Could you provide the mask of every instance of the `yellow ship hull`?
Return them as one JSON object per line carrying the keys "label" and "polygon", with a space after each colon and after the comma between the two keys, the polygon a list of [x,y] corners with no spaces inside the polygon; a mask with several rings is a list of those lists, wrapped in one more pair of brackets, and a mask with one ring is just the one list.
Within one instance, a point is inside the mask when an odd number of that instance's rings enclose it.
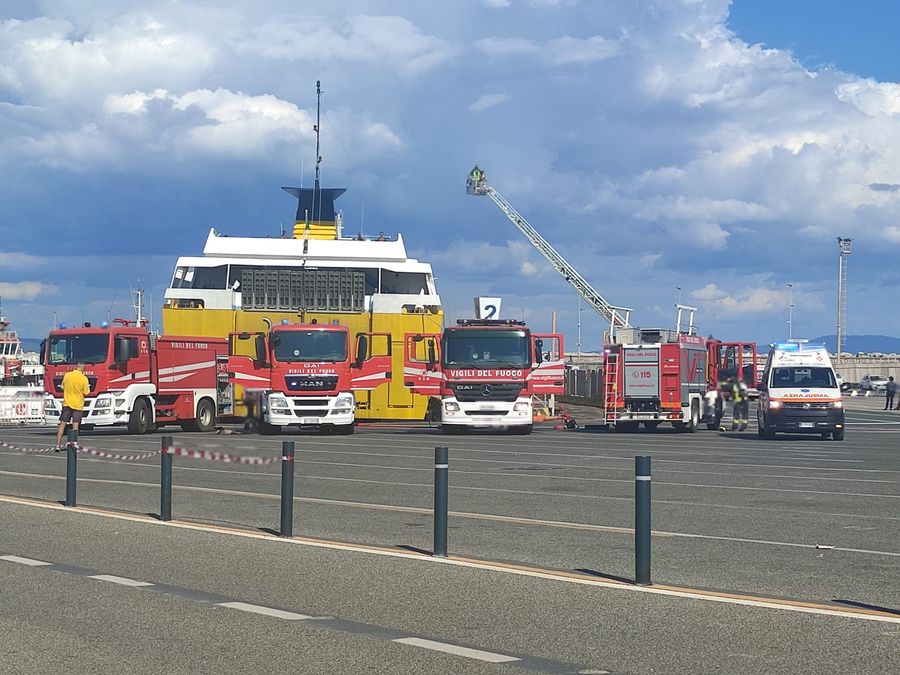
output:
{"label": "yellow ship hull", "polygon": [[296,311],[255,311],[178,307],[163,307],[162,312],[163,330],[165,334],[216,337],[227,337],[230,332],[255,332],[268,330],[264,318],[275,324],[284,321],[329,324],[336,322],[349,328],[352,336],[358,332],[390,333],[392,349],[392,380],[372,391],[356,392],[357,419],[420,420],[425,419],[429,397],[413,394],[404,384],[404,333],[439,333],[443,327],[443,313],[358,313],[303,312],[301,318]]}

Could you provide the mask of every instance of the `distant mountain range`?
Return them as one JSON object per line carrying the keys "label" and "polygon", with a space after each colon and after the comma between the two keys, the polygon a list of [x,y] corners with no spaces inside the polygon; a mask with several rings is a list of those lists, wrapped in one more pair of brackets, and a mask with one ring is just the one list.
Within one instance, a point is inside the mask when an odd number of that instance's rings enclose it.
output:
{"label": "distant mountain range", "polygon": [[[844,337],[843,351],[855,354],[860,352],[871,353],[881,353],[885,354],[900,353],[900,338],[881,335],[852,335]],[[830,352],[834,353],[836,349],[836,335],[828,335],[810,339],[810,343],[824,344]]]}

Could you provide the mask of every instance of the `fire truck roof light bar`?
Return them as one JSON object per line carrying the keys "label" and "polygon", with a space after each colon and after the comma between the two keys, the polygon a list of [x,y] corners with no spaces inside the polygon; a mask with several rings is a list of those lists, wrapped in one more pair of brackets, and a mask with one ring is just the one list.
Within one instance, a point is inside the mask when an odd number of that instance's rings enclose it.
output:
{"label": "fire truck roof light bar", "polygon": [[508,319],[457,319],[457,325],[464,326],[519,326],[523,327],[527,324],[524,321]]}

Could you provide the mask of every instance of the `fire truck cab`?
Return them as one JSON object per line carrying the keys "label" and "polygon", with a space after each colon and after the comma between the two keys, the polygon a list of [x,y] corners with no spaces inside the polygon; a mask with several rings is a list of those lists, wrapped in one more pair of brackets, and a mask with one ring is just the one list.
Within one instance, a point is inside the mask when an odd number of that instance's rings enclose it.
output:
{"label": "fire truck cab", "polygon": [[391,379],[391,342],[389,333],[358,333],[352,350],[347,326],[332,324],[292,324],[286,321],[271,327],[268,332],[232,333],[229,338],[228,379],[242,389],[248,417],[262,434],[276,434],[289,425],[318,427],[320,431],[350,434],[354,431],[356,405],[354,391],[373,390]]}
{"label": "fire truck cab", "polygon": [[471,428],[503,429],[512,433],[529,434],[533,428],[532,395],[562,394],[564,390],[564,370],[562,338],[560,334],[533,334],[524,322],[511,320],[460,319],[455,326],[447,327],[442,334],[406,334],[405,339],[405,384],[415,392],[434,397],[439,403],[439,417],[443,433],[455,433]]}
{"label": "fire truck cab", "polygon": [[220,404],[228,397],[225,384],[217,376],[217,361],[225,357],[228,343],[225,339],[184,336],[159,336],[149,331],[145,325],[118,319],[118,325],[93,327],[89,322],[78,328],[62,328],[52,331],[42,345],[42,356],[44,363],[44,411],[46,424],[58,424],[63,404],[62,380],[65,373],[83,362],[91,391],[85,400],[83,427],[125,425],[131,433],[148,433],[159,425],[178,423],[184,430],[213,431]]}

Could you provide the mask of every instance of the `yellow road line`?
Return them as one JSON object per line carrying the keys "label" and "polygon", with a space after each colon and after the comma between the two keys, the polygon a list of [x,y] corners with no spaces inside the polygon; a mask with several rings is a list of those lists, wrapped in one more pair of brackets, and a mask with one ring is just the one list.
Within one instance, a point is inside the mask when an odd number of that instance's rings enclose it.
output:
{"label": "yellow road line", "polygon": [[887,610],[860,608],[847,608],[837,605],[814,602],[666,585],[638,586],[629,582],[610,579],[597,579],[582,573],[457,556],[437,559],[426,553],[400,550],[393,547],[351,543],[305,537],[282,538],[271,534],[218,525],[179,520],[161,521],[149,516],[119,512],[95,507],[65,507],[58,503],[28,498],[0,495],[0,502],[79,513],[123,520],[283,543],[417,560],[485,570],[590,586],[718,602],[764,608],[900,624],[900,615]]}

